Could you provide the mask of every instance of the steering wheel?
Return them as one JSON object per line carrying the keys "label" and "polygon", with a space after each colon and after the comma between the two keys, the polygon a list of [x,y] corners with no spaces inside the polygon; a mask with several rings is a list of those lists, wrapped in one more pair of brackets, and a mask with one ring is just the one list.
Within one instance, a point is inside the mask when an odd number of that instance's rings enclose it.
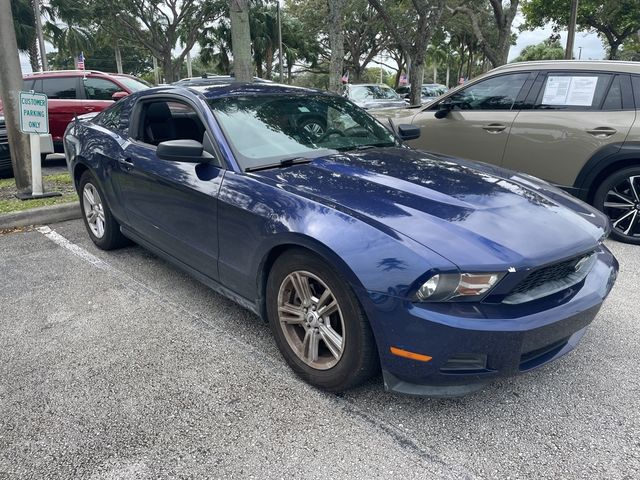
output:
{"label": "steering wheel", "polygon": [[324,134],[316,139],[316,142],[321,142],[325,140],[332,135],[336,135],[336,134],[342,137],[346,137],[345,133],[339,130],[335,129],[328,129]]}

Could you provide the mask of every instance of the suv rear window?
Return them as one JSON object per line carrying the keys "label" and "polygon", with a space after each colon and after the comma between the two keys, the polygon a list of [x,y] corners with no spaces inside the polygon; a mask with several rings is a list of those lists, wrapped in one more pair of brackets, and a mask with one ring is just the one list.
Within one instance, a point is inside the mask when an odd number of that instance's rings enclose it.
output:
{"label": "suv rear window", "polygon": [[612,80],[613,74],[589,72],[549,72],[546,77],[535,103],[534,109],[557,110],[600,110]]}
{"label": "suv rear window", "polygon": [[77,99],[76,88],[77,81],[76,77],[55,77],[51,78],[38,79],[35,83],[35,91],[46,94],[49,99]]}

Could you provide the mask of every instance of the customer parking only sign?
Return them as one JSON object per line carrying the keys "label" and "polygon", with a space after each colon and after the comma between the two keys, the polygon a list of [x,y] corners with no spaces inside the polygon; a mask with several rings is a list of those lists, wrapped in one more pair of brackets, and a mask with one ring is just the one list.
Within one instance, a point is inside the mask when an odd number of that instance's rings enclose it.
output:
{"label": "customer parking only sign", "polygon": [[48,113],[48,100],[46,94],[26,92],[20,92],[19,96],[20,110],[20,131],[27,134],[45,134],[49,133]]}

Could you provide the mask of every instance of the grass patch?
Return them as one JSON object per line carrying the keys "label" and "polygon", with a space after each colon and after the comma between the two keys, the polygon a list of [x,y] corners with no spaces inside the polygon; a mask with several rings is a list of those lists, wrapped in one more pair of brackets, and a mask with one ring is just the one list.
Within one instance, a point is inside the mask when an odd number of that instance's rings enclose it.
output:
{"label": "grass patch", "polygon": [[43,186],[45,192],[59,192],[63,195],[58,197],[41,198],[21,201],[14,196],[17,192],[14,179],[4,179],[0,180],[0,214],[27,210],[33,208],[77,201],[78,199],[72,180],[67,172],[43,176]]}

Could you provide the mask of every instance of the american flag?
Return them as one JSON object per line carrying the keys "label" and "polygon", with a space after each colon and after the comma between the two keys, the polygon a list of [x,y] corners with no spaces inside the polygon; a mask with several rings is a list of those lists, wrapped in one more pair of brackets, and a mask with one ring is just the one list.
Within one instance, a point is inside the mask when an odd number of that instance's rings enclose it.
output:
{"label": "american flag", "polygon": [[406,74],[402,74],[400,77],[399,82],[400,85],[406,85],[408,84],[408,80]]}
{"label": "american flag", "polygon": [[346,71],[341,78],[342,83],[348,83],[349,81],[349,73],[350,72]]}
{"label": "american flag", "polygon": [[81,52],[77,60],[77,69],[82,70],[86,69],[85,68],[85,58],[83,52]]}

